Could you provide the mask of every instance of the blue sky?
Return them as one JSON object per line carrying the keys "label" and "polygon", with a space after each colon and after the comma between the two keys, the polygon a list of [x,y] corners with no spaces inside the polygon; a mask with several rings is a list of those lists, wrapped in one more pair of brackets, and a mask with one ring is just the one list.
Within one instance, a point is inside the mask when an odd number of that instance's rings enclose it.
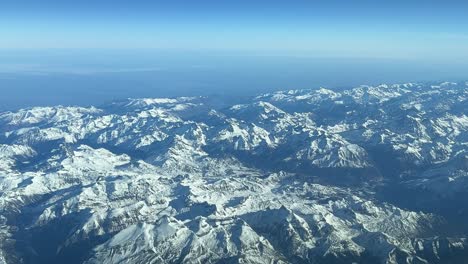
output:
{"label": "blue sky", "polygon": [[6,49],[17,48],[39,49],[48,48],[76,48],[131,49],[154,48],[188,50],[234,50],[281,55],[349,57],[398,58],[444,61],[464,60],[468,58],[468,1],[433,1],[429,0],[397,1],[339,1],[335,0],[319,1],[239,0],[235,1],[213,0],[183,1],[179,0],[161,1],[82,0],[78,1],[56,0],[27,1],[21,0],[7,1],[1,0],[0,5],[0,34],[2,38],[0,48]]}
{"label": "blue sky", "polygon": [[348,87],[362,84],[397,83],[413,81],[468,80],[468,1],[438,0],[268,0],[83,0],[0,0],[0,110],[37,105],[80,105],[99,104],[106,101],[130,97],[150,97],[218,94],[224,96],[250,95],[271,90],[328,87]]}

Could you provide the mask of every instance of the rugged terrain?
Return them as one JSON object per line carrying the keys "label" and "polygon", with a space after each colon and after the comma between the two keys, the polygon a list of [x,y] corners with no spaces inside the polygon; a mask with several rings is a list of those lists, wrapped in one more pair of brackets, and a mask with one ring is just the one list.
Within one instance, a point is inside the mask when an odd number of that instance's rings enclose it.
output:
{"label": "rugged terrain", "polygon": [[339,90],[321,89],[280,91],[247,99],[242,104],[230,105],[207,97],[140,99],[129,99],[97,107],[36,107],[0,114],[0,263],[468,263],[468,83],[450,83],[446,82],[367,86]]}

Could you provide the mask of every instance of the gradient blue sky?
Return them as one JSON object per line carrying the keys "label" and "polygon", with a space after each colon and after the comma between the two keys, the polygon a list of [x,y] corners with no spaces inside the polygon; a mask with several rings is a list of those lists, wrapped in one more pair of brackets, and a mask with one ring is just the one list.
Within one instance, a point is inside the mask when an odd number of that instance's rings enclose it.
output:
{"label": "gradient blue sky", "polygon": [[403,58],[442,61],[462,61],[468,59],[468,1],[394,0],[353,1],[335,0],[320,1],[238,0],[234,1],[212,0],[183,1],[179,0],[154,1],[88,0],[73,1],[61,0],[26,1],[22,0],[0,0],[0,48],[6,49],[17,48],[39,49],[44,48],[79,48],[126,49],[156,48],[188,50],[239,50],[284,55],[383,58]]}
{"label": "gradient blue sky", "polygon": [[326,87],[348,87],[362,84],[395,83],[414,81],[468,80],[468,1],[438,0],[308,0],[163,0],[0,0],[0,110],[37,105],[88,105],[128,97],[151,97],[219,94],[225,96],[251,95],[272,90]]}

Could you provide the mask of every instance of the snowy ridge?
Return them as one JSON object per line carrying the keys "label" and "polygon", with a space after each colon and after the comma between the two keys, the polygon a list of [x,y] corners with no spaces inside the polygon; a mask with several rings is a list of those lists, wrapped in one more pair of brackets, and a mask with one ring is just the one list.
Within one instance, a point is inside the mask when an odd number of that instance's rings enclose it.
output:
{"label": "snowy ridge", "polygon": [[346,90],[317,89],[282,91],[260,95],[239,104],[219,107],[200,97],[128,99],[99,107],[36,107],[0,114],[0,263],[390,263],[465,263],[468,259],[468,223],[468,148],[468,83],[429,83],[415,83],[371,86],[365,85]]}

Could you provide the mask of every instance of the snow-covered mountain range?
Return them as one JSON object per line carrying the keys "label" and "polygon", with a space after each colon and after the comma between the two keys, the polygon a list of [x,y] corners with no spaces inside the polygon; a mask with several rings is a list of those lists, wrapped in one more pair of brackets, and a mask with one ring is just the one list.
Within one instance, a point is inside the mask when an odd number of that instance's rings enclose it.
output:
{"label": "snow-covered mountain range", "polygon": [[0,114],[0,263],[392,263],[468,263],[468,83],[445,82],[368,86],[337,90],[321,89],[281,91],[257,96],[235,105],[214,103],[210,97],[194,97],[123,100],[99,107],[36,107]]}

